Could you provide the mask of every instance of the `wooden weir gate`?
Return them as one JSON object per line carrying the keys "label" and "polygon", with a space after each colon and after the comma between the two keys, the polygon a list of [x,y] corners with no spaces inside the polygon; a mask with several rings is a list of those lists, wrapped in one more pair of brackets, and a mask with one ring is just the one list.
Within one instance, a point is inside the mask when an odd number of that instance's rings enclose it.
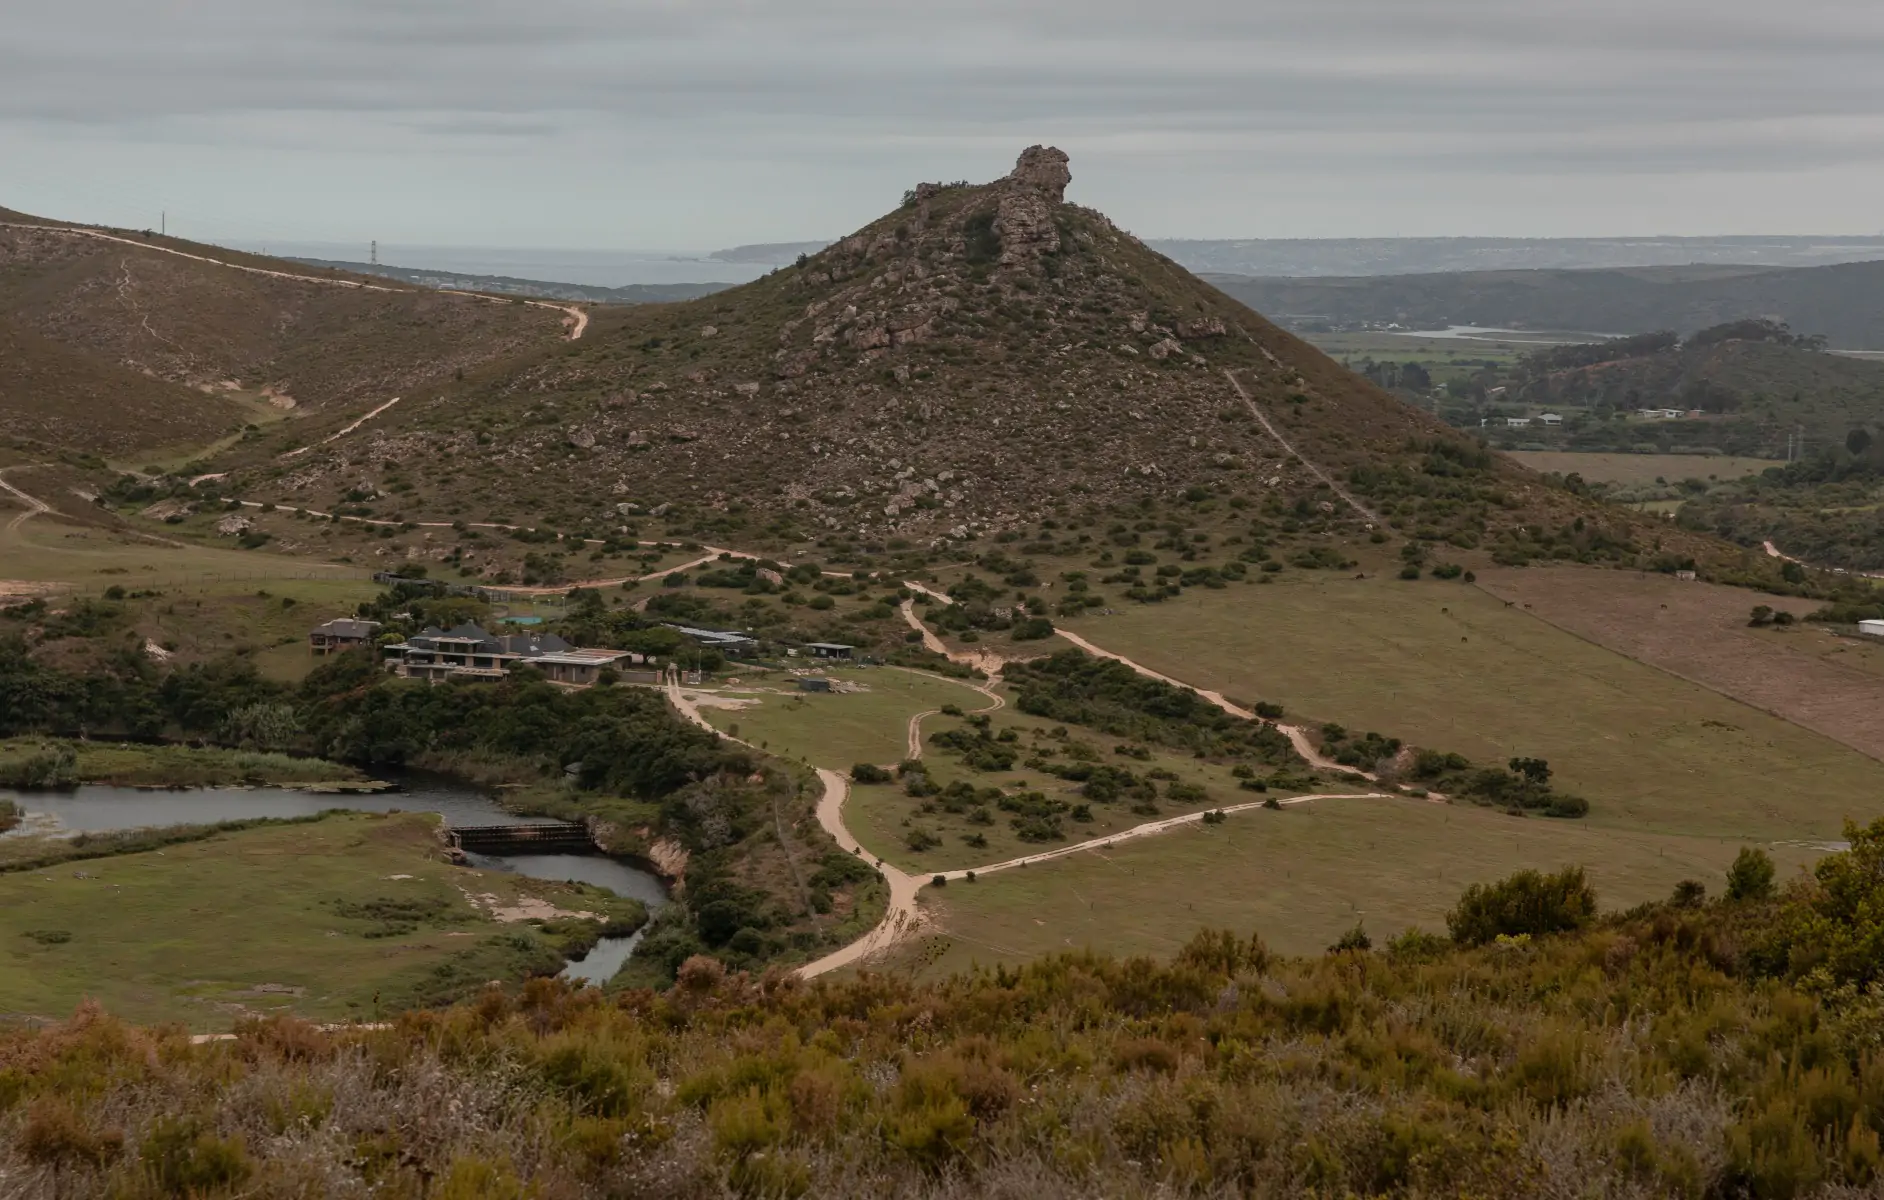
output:
{"label": "wooden weir gate", "polygon": [[479,826],[456,826],[447,830],[451,845],[468,852],[491,855],[568,853],[596,853],[598,848],[586,825],[570,822],[546,822],[524,824]]}

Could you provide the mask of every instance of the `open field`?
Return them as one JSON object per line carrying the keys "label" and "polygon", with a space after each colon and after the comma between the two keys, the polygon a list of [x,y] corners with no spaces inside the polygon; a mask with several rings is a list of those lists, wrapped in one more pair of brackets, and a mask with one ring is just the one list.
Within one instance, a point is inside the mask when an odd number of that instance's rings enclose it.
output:
{"label": "open field", "polygon": [[1613,483],[1628,486],[1650,485],[1660,481],[1676,484],[1685,479],[1727,480],[1760,473],[1770,467],[1785,465],[1783,461],[1726,455],[1671,455],[1537,451],[1506,451],[1507,457],[1538,472],[1579,473],[1586,482]]}
{"label": "open field", "polygon": [[[225,1028],[240,1014],[288,1011],[319,1019],[372,1018],[376,996],[392,997],[420,983],[453,958],[489,971],[503,964],[484,940],[506,928],[489,913],[537,896],[566,911],[596,911],[611,899],[591,889],[451,866],[440,860],[430,816],[341,815],[314,822],[256,828],[151,852],[84,861],[50,870],[0,873],[0,1013],[63,1017],[83,998],[95,997],[126,1018]],[[369,915],[336,902],[368,906]]]}
{"label": "open field", "polygon": [[790,677],[773,676],[760,691],[729,687],[718,694],[727,700],[747,702],[738,709],[703,703],[701,711],[716,728],[786,758],[799,759],[834,770],[847,771],[855,763],[894,764],[907,757],[907,728],[910,717],[951,703],[969,711],[988,706],[988,698],[968,687],[942,677],[895,668],[836,668],[826,672],[829,678],[868,689],[856,692],[823,694],[799,692]]}
{"label": "open field", "polygon": [[1235,588],[1067,624],[1097,644],[1191,683],[1236,698],[1281,702],[1295,719],[1331,720],[1495,764],[1517,755],[1546,758],[1562,788],[1590,800],[1589,827],[1759,840],[1836,837],[1844,817],[1869,820],[1884,812],[1884,767],[1846,746],[1575,637],[1476,588],[1435,581],[1298,577],[1271,586]]}
{"label": "open field", "polygon": [[[1274,950],[1316,955],[1359,921],[1378,943],[1412,925],[1443,933],[1444,915],[1466,886],[1523,867],[1554,869],[1567,863],[1585,864],[1606,910],[1666,897],[1676,881],[1694,877],[1717,895],[1722,873],[1743,842],[1601,829],[1574,822],[1514,818],[1483,809],[1399,800],[1342,800],[1234,814],[1221,826],[1198,826],[1110,850],[923,891],[923,906],[937,918],[936,933],[905,950],[898,962],[942,974],[977,964],[1016,963],[1043,953],[1089,946],[1120,954],[1170,955],[1200,927],[1259,933]],[[1817,855],[1810,848],[1772,847],[1784,879]]]}
{"label": "open field", "polygon": [[1502,569],[1479,572],[1479,585],[1498,598],[1511,601],[1552,624],[1614,651],[1715,689],[1756,708],[1784,717],[1877,759],[1884,760],[1884,714],[1878,702],[1884,694],[1884,647],[1831,636],[1824,628],[1798,625],[1785,629],[1749,629],[1748,612],[1757,603],[1803,615],[1818,607],[1817,602],[1770,596],[1661,575],[1550,567],[1519,570]]}
{"label": "open field", "polygon": [[[0,521],[0,578],[58,584],[61,590],[95,594],[114,584],[130,589],[155,587],[206,588],[279,579],[364,579],[369,572],[359,567],[283,557],[269,553],[186,543],[165,544],[126,532],[39,515],[13,526]],[[24,472],[9,473],[9,480],[26,488],[30,477]]]}

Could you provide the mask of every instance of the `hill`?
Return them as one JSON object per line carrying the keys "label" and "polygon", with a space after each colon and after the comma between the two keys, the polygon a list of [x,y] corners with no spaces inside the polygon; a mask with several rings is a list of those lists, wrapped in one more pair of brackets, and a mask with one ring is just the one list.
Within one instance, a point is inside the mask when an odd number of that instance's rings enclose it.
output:
{"label": "hill", "polygon": [[1884,349],[1884,260],[1797,268],[1769,268],[1726,265],[1579,270],[1474,271],[1452,273],[1331,278],[1260,278],[1226,275],[1208,276],[1222,290],[1300,330],[1375,327],[1394,324],[1413,329],[1439,329],[1459,325],[1632,334],[1670,328],[1685,333],[1736,320],[1763,317],[1785,322],[1801,332],[1824,333],[1835,348]]}
{"label": "hill", "polygon": [[633,284],[613,287],[380,264],[295,257],[294,262],[366,276],[390,279],[425,287],[607,304],[660,303],[691,299],[721,291],[732,285],[719,283]]}
{"label": "hill", "polygon": [[1198,552],[1219,536],[1313,542],[1404,534],[1468,547],[1570,525],[1579,514],[1608,531],[1583,539],[1623,554],[1630,520],[1558,491],[1363,379],[1120,231],[1102,214],[1063,201],[1070,174],[1063,153],[1034,147],[1008,177],[982,186],[922,184],[899,209],[795,266],[746,285],[686,303],[597,311],[586,337],[419,391],[360,431],[325,443],[260,439],[224,455],[225,493],[385,520],[515,523],[603,540],[626,531],[774,550],[816,543],[835,558],[860,548],[881,554],[1062,529],[1075,544],[1138,537],[1129,524],[1157,520],[1183,531],[1209,511]]}
{"label": "hill", "polygon": [[242,429],[245,397],[250,424],[271,415],[363,411],[392,395],[555,339],[570,316],[553,307],[458,296],[141,233],[79,227],[0,210],[0,324],[14,353],[0,380],[0,432],[72,449],[113,454],[207,442]]}
{"label": "hill", "polygon": [[[1827,353],[1815,338],[1799,336],[1772,322],[1753,320],[1712,327],[1680,339],[1672,331],[1535,350],[1507,366],[1478,367],[1469,377],[1450,383],[1440,411],[1457,424],[1475,426],[1486,420],[1488,437],[1500,446],[1533,445],[1584,451],[1704,451],[1783,458],[1802,433],[1808,447],[1842,442],[1849,431],[1884,419],[1884,363]],[[1503,418],[1549,410],[1564,418],[1560,428],[1507,427]],[[1666,419],[1658,411],[1694,414],[1684,419]],[[1379,364],[1363,363],[1360,369],[1381,375]]]}

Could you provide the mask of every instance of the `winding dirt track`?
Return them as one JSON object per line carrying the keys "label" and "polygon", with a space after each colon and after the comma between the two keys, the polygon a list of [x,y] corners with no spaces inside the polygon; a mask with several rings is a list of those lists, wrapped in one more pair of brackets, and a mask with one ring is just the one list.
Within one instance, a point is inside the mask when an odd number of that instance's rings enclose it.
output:
{"label": "winding dirt track", "polygon": [[[372,284],[351,280],[278,271],[229,262],[90,229],[19,222],[0,222],[0,228],[14,228],[87,237],[169,255],[228,269],[262,276],[355,290],[402,294],[411,294],[431,290],[492,303],[512,303],[512,298],[451,289],[415,289]],[[574,305],[562,305],[547,301],[526,299],[517,301],[531,306],[558,311],[568,315],[570,328],[569,341],[580,339],[589,321],[586,312]]]}
{"label": "winding dirt track", "polygon": [[7,525],[8,533],[16,530],[29,519],[37,515],[54,511],[48,504],[24,492],[5,480],[4,472],[0,472],[0,491],[4,491],[14,497],[26,506],[26,511],[14,516]]}

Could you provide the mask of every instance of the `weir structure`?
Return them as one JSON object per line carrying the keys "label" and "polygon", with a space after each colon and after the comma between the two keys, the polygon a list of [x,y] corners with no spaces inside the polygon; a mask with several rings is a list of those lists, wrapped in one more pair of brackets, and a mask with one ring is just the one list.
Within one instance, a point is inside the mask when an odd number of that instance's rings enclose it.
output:
{"label": "weir structure", "polygon": [[490,855],[574,853],[599,853],[599,848],[585,825],[572,822],[542,822],[525,824],[451,827],[446,831],[451,845],[467,852]]}

